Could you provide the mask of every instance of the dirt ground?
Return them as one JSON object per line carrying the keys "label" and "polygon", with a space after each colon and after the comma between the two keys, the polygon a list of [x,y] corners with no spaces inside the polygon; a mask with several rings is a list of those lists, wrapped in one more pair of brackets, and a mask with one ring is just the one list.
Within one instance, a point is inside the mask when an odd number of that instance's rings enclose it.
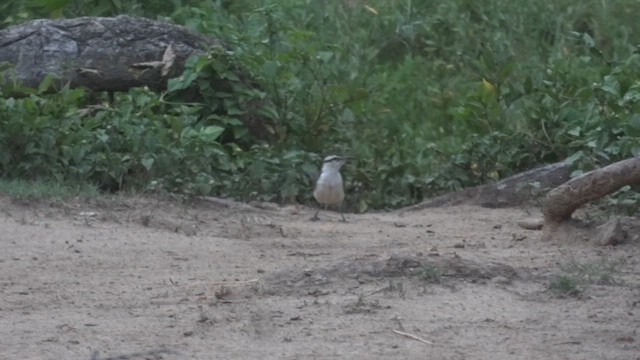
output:
{"label": "dirt ground", "polygon": [[[24,202],[0,197],[0,359],[462,359],[640,359],[640,242],[605,248],[586,242],[541,242],[541,232],[519,229],[515,223],[520,218],[538,215],[535,209],[497,209],[463,206],[359,215],[347,214],[348,223],[340,223],[338,213],[321,213],[322,222],[309,222],[314,210],[302,207],[257,206],[201,200],[187,204],[174,201],[145,198],[104,198],[84,203],[72,200],[64,203]],[[584,281],[581,295],[560,297],[549,290],[549,284],[572,267],[584,271],[571,275]],[[606,269],[593,264],[610,264]]]}

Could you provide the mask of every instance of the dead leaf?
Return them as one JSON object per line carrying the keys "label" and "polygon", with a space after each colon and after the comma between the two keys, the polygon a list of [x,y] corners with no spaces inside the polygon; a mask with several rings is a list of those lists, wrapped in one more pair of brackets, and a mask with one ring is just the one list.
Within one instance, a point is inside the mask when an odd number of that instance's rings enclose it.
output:
{"label": "dead leaf", "polygon": [[164,53],[162,61],[163,65],[161,75],[164,77],[168,75],[170,71],[174,64],[176,58],[176,54],[174,48],[173,43],[172,43],[167,46],[167,47]]}

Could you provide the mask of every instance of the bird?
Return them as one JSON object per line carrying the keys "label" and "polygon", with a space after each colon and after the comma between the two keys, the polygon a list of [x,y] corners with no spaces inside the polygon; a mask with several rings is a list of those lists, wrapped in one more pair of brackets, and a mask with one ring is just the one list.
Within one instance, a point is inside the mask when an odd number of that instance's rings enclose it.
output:
{"label": "bird", "polygon": [[[347,160],[354,158],[350,157],[334,155],[330,155],[324,158],[321,172],[316,182],[315,188],[313,193],[314,197],[319,204],[324,206],[325,210],[329,205],[338,206],[342,217],[342,222],[346,222],[341,206],[344,199],[344,189],[343,180],[340,171],[341,167],[345,164]],[[311,219],[313,221],[319,220],[318,214],[320,210],[319,208]]]}

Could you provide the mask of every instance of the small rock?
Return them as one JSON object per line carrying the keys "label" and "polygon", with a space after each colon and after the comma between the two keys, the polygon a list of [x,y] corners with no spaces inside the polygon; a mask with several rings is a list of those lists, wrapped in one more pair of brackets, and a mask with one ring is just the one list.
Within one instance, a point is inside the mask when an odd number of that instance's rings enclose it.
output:
{"label": "small rock", "polygon": [[543,219],[537,218],[525,218],[527,219],[522,219],[517,221],[517,225],[521,227],[522,228],[529,230],[541,230],[543,227],[544,222]]}
{"label": "small rock", "polygon": [[506,285],[512,282],[511,281],[511,280],[506,277],[502,276],[497,276],[493,278],[492,277],[491,282],[498,284]]}
{"label": "small rock", "polygon": [[620,337],[616,339],[617,342],[632,343],[636,340],[632,337]]}
{"label": "small rock", "polygon": [[604,246],[611,245],[618,245],[624,243],[627,239],[627,232],[622,228],[621,223],[619,218],[614,218],[599,227],[599,231],[597,237],[597,243]]}

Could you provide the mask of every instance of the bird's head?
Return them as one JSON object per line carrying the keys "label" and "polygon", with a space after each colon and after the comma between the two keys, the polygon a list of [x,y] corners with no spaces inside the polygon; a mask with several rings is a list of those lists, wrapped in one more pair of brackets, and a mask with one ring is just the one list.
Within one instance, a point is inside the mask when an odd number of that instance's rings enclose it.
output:
{"label": "bird's head", "polygon": [[352,159],[354,159],[351,157],[334,155],[330,155],[326,157],[325,158],[323,162],[323,170],[326,169],[331,169],[337,171],[345,164],[347,160]]}

